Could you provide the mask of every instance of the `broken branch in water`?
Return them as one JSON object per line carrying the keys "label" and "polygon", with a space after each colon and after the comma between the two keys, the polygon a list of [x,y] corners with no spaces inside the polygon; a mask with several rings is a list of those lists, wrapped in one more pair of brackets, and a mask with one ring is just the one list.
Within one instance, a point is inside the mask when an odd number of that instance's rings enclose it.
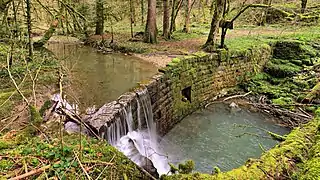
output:
{"label": "broken branch in water", "polygon": [[250,94],[251,93],[253,92],[251,91],[247,93],[242,95],[236,95],[225,98],[223,101],[225,101],[236,98],[244,97]]}
{"label": "broken branch in water", "polygon": [[[272,132],[260,127],[250,125],[238,124],[237,125],[238,127],[251,128],[255,128],[261,130],[265,132],[269,135],[268,137],[274,140],[282,142],[281,141],[287,140],[286,139],[285,137],[278,134]],[[250,133],[243,133],[242,135],[246,134],[250,135],[254,135],[256,136],[265,138],[265,136],[261,136],[256,134]],[[240,135],[237,137],[241,137]]]}

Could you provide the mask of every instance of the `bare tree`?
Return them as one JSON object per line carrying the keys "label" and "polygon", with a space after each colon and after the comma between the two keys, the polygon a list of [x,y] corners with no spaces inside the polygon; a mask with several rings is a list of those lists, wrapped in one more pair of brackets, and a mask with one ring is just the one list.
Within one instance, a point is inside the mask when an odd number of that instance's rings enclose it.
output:
{"label": "bare tree", "polygon": [[147,20],[144,37],[144,42],[149,43],[156,43],[157,41],[157,36],[156,19],[156,0],[148,0],[148,9]]}

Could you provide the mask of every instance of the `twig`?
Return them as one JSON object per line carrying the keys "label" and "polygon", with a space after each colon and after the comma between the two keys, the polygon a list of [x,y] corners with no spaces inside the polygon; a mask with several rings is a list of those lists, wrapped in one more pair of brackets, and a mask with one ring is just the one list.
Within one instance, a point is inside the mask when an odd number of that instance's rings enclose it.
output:
{"label": "twig", "polygon": [[[12,92],[12,94],[0,105],[0,109],[3,105],[6,105],[4,104],[8,102],[6,101],[10,101],[8,100],[11,99],[11,98],[15,93],[17,91]],[[26,74],[23,79],[18,86],[19,87],[23,84],[27,76]]]}
{"label": "twig", "polygon": [[114,165],[114,163],[100,161],[96,160],[98,161],[83,161],[83,163],[88,164],[95,164],[108,165],[106,166],[110,165]]}
{"label": "twig", "polygon": [[[38,169],[33,170],[29,172],[15,177],[8,180],[18,180],[27,178],[27,177],[41,173],[45,171],[51,167],[51,165],[47,165],[47,166],[42,167]],[[54,164],[56,164],[60,163],[60,161],[59,161]]]}
{"label": "twig", "polygon": [[157,179],[144,169],[141,167],[137,165],[137,166],[142,172],[146,174],[146,177],[147,175],[150,179],[154,180],[158,180]]}
{"label": "twig", "polygon": [[12,118],[12,120],[3,127],[0,131],[0,133],[5,129],[14,121],[20,117],[19,115],[14,118]]}
{"label": "twig", "polygon": [[27,99],[20,90],[13,77],[10,70],[10,65],[9,60],[10,62],[9,52],[7,55],[7,69],[9,76],[13,83],[15,87],[18,92],[22,97],[29,107],[29,105],[30,105],[28,100]]}
{"label": "twig", "polygon": [[85,174],[87,178],[87,179],[91,180],[91,178],[86,171],[83,166],[80,160],[79,159],[78,155],[73,151],[78,162],[81,168]]}
{"label": "twig", "polygon": [[[64,117],[60,116],[59,128],[60,136],[60,140],[61,150],[62,154],[64,154],[63,147],[63,139],[62,124],[63,120],[61,119]],[[61,71],[61,67],[59,70],[59,87],[60,95],[61,99],[63,97],[62,94],[62,85],[63,75]]]}
{"label": "twig", "polygon": [[250,94],[251,93],[253,92],[251,91],[247,93],[242,95],[236,95],[225,98],[223,101],[225,101],[236,98],[244,97]]}
{"label": "twig", "polygon": [[[108,166],[105,166],[105,167],[101,173],[100,173],[96,179],[97,180],[100,178],[100,177],[104,172]],[[110,164],[112,162],[116,155],[115,153],[114,155],[109,162]]]}
{"label": "twig", "polygon": [[298,107],[298,108],[302,113],[311,118],[313,117],[302,109],[303,108]]}

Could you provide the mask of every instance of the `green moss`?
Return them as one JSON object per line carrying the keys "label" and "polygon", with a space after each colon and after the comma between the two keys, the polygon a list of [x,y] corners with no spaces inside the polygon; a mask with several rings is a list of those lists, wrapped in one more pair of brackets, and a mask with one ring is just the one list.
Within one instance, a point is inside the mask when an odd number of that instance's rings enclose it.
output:
{"label": "green moss", "polygon": [[44,104],[42,106],[39,111],[40,116],[43,117],[44,114],[46,110],[48,110],[52,105],[52,101],[50,100],[46,100]]}
{"label": "green moss", "polygon": [[213,174],[217,174],[221,173],[221,171],[219,167],[215,166],[213,169]]}
{"label": "green moss", "polygon": [[286,107],[288,104],[291,105],[294,103],[293,99],[289,97],[281,97],[277,99],[273,99],[272,102],[274,104],[279,105],[283,107]]}
{"label": "green moss", "polygon": [[179,171],[179,173],[183,174],[187,174],[191,173],[194,169],[195,168],[195,164],[194,161],[190,160],[186,161],[184,164],[180,164],[178,165]]}
{"label": "green moss", "polygon": [[7,142],[3,140],[0,140],[0,150],[9,148],[10,144]]}
{"label": "green moss", "polygon": [[[137,166],[120,152],[110,145],[105,142],[90,138],[91,137],[82,136],[80,141],[80,137],[77,133],[73,135],[63,135],[64,143],[62,147],[59,139],[53,138],[49,143],[38,137],[33,137],[23,143],[15,145],[15,147],[10,149],[6,148],[0,149],[0,156],[12,157],[13,159],[17,158],[15,166],[11,166],[7,159],[0,160],[0,178],[5,169],[6,175],[10,175],[19,168],[23,167],[23,162],[19,160],[22,156],[29,169],[37,169],[41,160],[43,166],[50,164],[52,165],[46,172],[46,174],[49,178],[58,176],[63,179],[75,179],[79,178],[81,179],[86,177],[75,157],[75,153],[80,158],[84,167],[90,169],[86,172],[95,180],[101,173],[101,177],[109,179],[123,179],[125,175],[129,179],[149,179],[139,169]],[[33,178],[42,177],[42,173],[34,175]],[[105,164],[98,162],[112,163],[106,166]],[[80,151],[80,143],[81,141],[81,149]],[[94,166],[94,168],[88,168]]]}
{"label": "green moss", "polygon": [[293,76],[302,70],[302,67],[301,67],[289,62],[283,63],[283,61],[277,59],[273,59],[266,64],[265,68],[265,72],[266,72],[271,75],[275,77],[282,78],[287,77],[291,77]]}
{"label": "green moss", "polygon": [[180,63],[181,61],[181,59],[177,58],[173,58],[171,62],[174,63]]}
{"label": "green moss", "polygon": [[14,164],[15,163],[11,160],[2,159],[1,161],[0,159],[0,172],[7,172]]}
{"label": "green moss", "polygon": [[30,113],[30,121],[34,126],[39,127],[40,125],[43,121],[43,120],[39,112],[34,106],[30,105],[29,107]]}

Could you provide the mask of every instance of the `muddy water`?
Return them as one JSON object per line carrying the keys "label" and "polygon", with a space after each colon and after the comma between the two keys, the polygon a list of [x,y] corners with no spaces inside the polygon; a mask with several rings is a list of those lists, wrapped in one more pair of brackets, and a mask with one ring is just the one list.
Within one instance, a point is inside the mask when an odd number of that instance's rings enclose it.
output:
{"label": "muddy water", "polygon": [[278,143],[270,138],[265,131],[260,129],[261,128],[283,135],[289,133],[288,129],[275,125],[272,121],[262,114],[248,112],[247,110],[231,111],[227,104],[215,104],[204,110],[198,111],[187,117],[174,127],[169,133],[165,135],[160,143],[164,153],[169,156],[169,162],[175,164],[190,159],[194,160],[196,164],[196,171],[211,173],[214,166],[218,166],[223,171],[231,170],[244,164],[248,158],[258,158],[262,153],[263,149],[268,150]]}
{"label": "muddy water", "polygon": [[115,100],[121,95],[137,85],[137,82],[145,80],[153,76],[157,72],[157,68],[152,64],[131,56],[127,56],[123,54],[103,54],[98,52],[94,49],[89,47],[73,44],[52,43],[46,47],[58,56],[60,60],[64,62],[65,66],[64,67],[70,72],[71,76],[69,76],[70,80],[67,84],[69,84],[65,90],[68,100],[74,102],[80,101],[76,104],[80,104],[81,109],[95,105],[99,107],[107,102]]}

